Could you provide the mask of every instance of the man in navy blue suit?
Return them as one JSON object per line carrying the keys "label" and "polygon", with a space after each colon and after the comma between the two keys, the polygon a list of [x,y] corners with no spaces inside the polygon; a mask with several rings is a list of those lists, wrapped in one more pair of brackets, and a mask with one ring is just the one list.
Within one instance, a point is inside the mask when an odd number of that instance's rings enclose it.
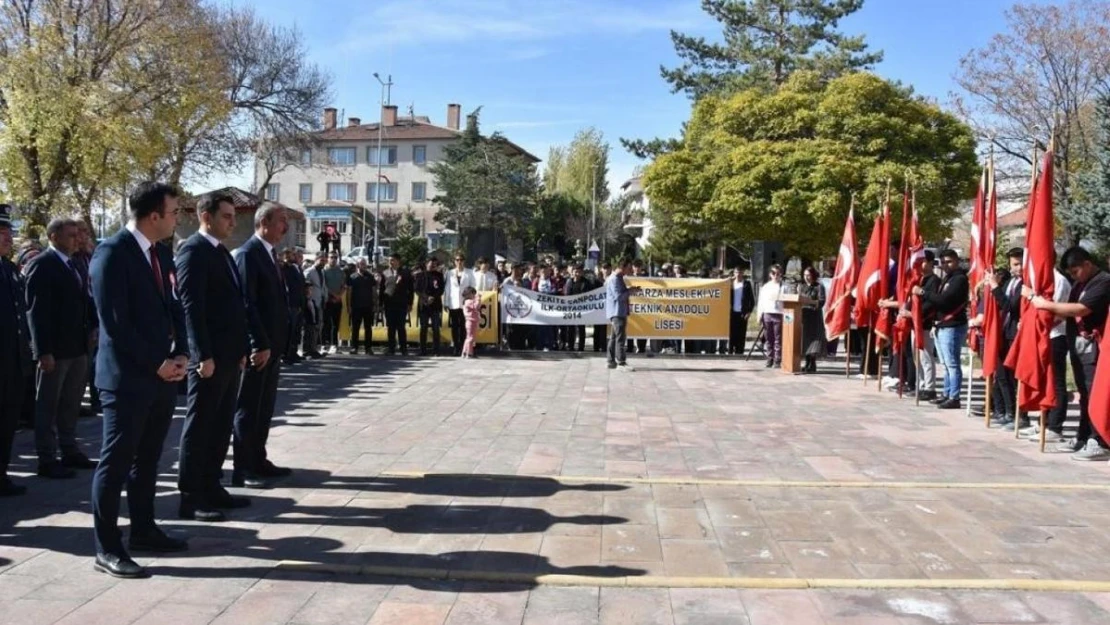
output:
{"label": "man in navy blue suit", "polygon": [[181,437],[177,486],[181,494],[179,513],[180,518],[211,522],[225,521],[223,510],[248,506],[250,499],[230,495],[220,484],[223,462],[229,447],[240,377],[249,352],[246,308],[235,263],[223,242],[235,228],[235,210],[233,201],[227,194],[203,195],[196,206],[200,229],[180,247],[176,259],[178,292],[185,314],[189,351],[187,410]]}
{"label": "man in navy blue suit", "polygon": [[96,551],[95,569],[117,577],[132,578],[146,576],[146,571],[129,557],[118,525],[121,491],[126,483],[131,530],[128,545],[131,550],[163,553],[187,550],[187,542],[167,535],[154,524],[154,502],[158,465],[175,406],[177,384],[186,376],[187,348],[184,312],[173,290],[176,280],[172,253],[159,242],[174,235],[178,210],[178,193],[173,187],[157,182],[140,182],[128,199],[131,217],[126,227],[97,247],[90,264],[90,277],[100,325],[96,378],[103,406],[103,437],[100,462],[93,476],[92,497]]}
{"label": "man in navy blue suit", "polygon": [[266,444],[275,405],[281,356],[285,351],[289,330],[288,299],[287,287],[275,246],[281,241],[288,229],[287,216],[283,206],[265,201],[256,211],[254,217],[255,234],[234,253],[247,306],[250,345],[249,366],[245,371],[239,393],[233,431],[234,459],[232,485],[259,488],[268,488],[267,479],[290,475],[292,470],[276,466],[267,457]]}
{"label": "man in navy blue suit", "polygon": [[10,205],[0,203],[0,497],[18,496],[26,493],[26,487],[12,482],[7,475],[14,435],[20,416],[25,387],[30,377],[32,365],[28,326],[26,318],[24,289],[17,267],[8,259],[13,243]]}

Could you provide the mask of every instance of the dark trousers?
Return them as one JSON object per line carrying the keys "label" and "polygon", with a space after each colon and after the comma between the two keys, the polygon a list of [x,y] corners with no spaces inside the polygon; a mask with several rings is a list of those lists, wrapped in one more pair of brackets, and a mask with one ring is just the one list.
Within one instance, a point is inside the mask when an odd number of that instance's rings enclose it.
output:
{"label": "dark trousers", "polygon": [[593,342],[593,350],[597,352],[606,351],[608,343],[607,339],[608,325],[594,325]]}
{"label": "dark trousers", "polygon": [[17,429],[24,399],[24,385],[26,376],[16,372],[11,372],[10,368],[6,368],[7,375],[0,375],[0,479],[6,478],[10,462],[15,433]]}
{"label": "dark trousers", "polygon": [[1049,413],[1047,420],[1047,428],[1058,434],[1062,432],[1066,417],[1068,404],[1067,379],[1066,370],[1068,357],[1067,336],[1059,336],[1050,340],[1056,396],[1056,405]]}
{"label": "dark trousers", "polygon": [[608,362],[610,365],[617,364],[625,364],[626,360],[625,346],[627,327],[627,318],[623,317],[612,317],[610,321],[611,332],[608,339]]}
{"label": "dark trousers", "polygon": [[422,307],[418,309],[420,330],[419,337],[420,352],[425,354],[426,350],[427,336],[429,328],[431,329],[433,344],[433,353],[440,354],[441,342],[442,309],[436,308],[424,308]]}
{"label": "dark trousers", "polygon": [[89,356],[87,369],[88,385],[88,392],[90,400],[90,406],[94,409],[99,409],[101,403],[99,393],[99,389],[95,386],[96,362],[96,358],[98,351],[98,342],[94,341],[91,347]]}
{"label": "dark trousers", "polygon": [[57,359],[53,371],[49,373],[39,370],[37,376],[35,431],[35,444],[40,464],[56,462],[59,447],[63,456],[80,453],[76,439],[76,426],[87,381],[87,354],[75,358]]}
{"label": "dark trousers", "polygon": [[994,396],[992,400],[993,405],[998,407],[998,412],[1008,418],[1014,418],[1017,413],[1016,402],[1016,394],[1017,384],[1014,371],[1002,365],[1012,345],[1012,339],[1006,339],[1004,336],[999,345],[998,363],[994,377]]}
{"label": "dark trousers", "polygon": [[461,355],[463,343],[466,337],[464,310],[460,309],[449,309],[448,314],[448,318],[455,355]]}
{"label": "dark trousers", "polygon": [[126,487],[132,537],[155,529],[154,506],[158,466],[176,403],[176,383],[155,382],[154,388],[139,394],[123,393],[101,388],[103,435],[99,462],[92,479],[92,504],[96,553],[126,554],[118,524],[122,489]]}
{"label": "dark trousers", "polygon": [[325,301],[323,312],[322,344],[326,346],[338,346],[338,335],[342,309],[342,302]]}
{"label": "dark trousers", "polygon": [[238,394],[237,405],[233,426],[234,442],[234,472],[238,475],[253,475],[267,463],[266,444],[274,411],[280,369],[279,362],[271,358],[261,370],[249,366],[244,373]]}
{"label": "dark trousers", "polygon": [[178,488],[184,497],[206,497],[222,491],[220,484],[223,463],[226,457],[232,432],[241,372],[237,361],[216,361],[214,373],[210,378],[201,378],[192,364],[188,373],[187,408],[180,440],[178,480]]}
{"label": "dark trousers", "polygon": [[566,346],[568,350],[575,349],[580,352],[584,351],[586,336],[586,326],[567,326],[567,335]]}
{"label": "dark trousers", "polygon": [[371,353],[371,347],[373,331],[372,330],[374,322],[374,311],[372,307],[360,307],[350,309],[351,335],[351,346],[354,351],[358,351],[360,329],[365,328],[364,345],[364,349],[367,354]]}
{"label": "dark trousers", "polygon": [[783,314],[764,313],[763,318],[763,322],[766,342],[766,351],[767,359],[777,365],[781,363],[782,357],[782,338]]}
{"label": "dark trousers", "polygon": [[290,333],[288,345],[284,356],[286,360],[296,360],[297,356],[297,349],[302,343],[302,338],[304,330],[304,319],[303,308],[289,310],[290,327]]}
{"label": "dark trousers", "polygon": [[387,331],[388,352],[391,354],[395,353],[399,343],[401,354],[407,354],[407,330],[405,324],[406,309],[402,307],[386,307],[385,312]]}
{"label": "dark trousers", "polygon": [[728,354],[743,354],[745,347],[748,322],[748,315],[742,314],[736,311],[731,311],[730,316],[730,334],[728,350]]}
{"label": "dark trousers", "polygon": [[302,312],[302,347],[303,353],[307,356],[318,352],[319,348],[319,342],[320,324],[322,313],[317,303],[312,302],[308,302]]}
{"label": "dark trousers", "polygon": [[[1094,343],[1090,350],[1082,354],[1073,348],[1069,350],[1069,354],[1074,378],[1080,398],[1080,420],[1077,431],[1076,438],[1077,445],[1085,445],[1090,438],[1096,439],[1103,448],[1107,446],[1105,442],[1093,428],[1088,408],[1090,393],[1090,386],[1094,380],[1095,370],[1099,354],[1098,344]],[[1082,337],[1075,340],[1082,341]]]}

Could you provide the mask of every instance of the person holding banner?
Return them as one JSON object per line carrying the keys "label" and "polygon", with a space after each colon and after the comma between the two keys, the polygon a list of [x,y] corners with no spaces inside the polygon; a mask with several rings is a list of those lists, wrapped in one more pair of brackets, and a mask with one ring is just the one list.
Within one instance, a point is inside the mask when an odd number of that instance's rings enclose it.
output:
{"label": "person holding banner", "polygon": [[605,303],[606,316],[610,322],[611,330],[608,340],[608,369],[622,368],[627,371],[626,354],[626,341],[627,321],[629,313],[629,299],[631,295],[638,295],[641,291],[640,287],[629,288],[626,284],[624,278],[625,273],[630,270],[631,262],[627,259],[622,259],[614,271],[605,282],[606,298]]}
{"label": "person holding banner", "polygon": [[[591,286],[588,280],[584,277],[581,265],[576,265],[571,266],[570,273],[570,277],[566,283],[565,287],[566,295],[572,296],[581,294],[591,290]],[[568,326],[569,332],[567,343],[567,349],[570,350],[576,348],[580,352],[584,351],[585,340],[586,336],[586,325],[576,325],[574,326]]]}

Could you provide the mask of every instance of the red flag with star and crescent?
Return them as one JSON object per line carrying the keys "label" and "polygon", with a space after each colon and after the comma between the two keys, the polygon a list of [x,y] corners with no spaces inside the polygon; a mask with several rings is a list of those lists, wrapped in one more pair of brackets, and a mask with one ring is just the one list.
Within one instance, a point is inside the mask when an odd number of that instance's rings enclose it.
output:
{"label": "red flag with star and crescent", "polygon": [[850,331],[852,307],[851,293],[858,279],[859,267],[854,219],[854,202],[850,207],[841,242],[834,275],[832,279],[827,297],[830,303],[826,308],[824,321],[827,340],[833,340]]}

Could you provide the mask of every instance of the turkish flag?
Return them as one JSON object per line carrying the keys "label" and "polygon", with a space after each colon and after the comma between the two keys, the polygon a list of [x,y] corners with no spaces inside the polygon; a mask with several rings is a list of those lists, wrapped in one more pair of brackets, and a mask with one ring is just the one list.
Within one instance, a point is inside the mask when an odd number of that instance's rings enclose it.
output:
{"label": "turkish flag", "polygon": [[851,206],[847,217],[834,275],[831,282],[827,298],[830,303],[826,308],[824,320],[827,340],[832,340],[846,334],[851,328],[851,292],[858,279],[859,267],[854,219],[854,206]]}
{"label": "turkish flag", "polygon": [[[985,275],[982,264],[982,240],[987,181],[987,168],[984,168],[982,174],[973,210],[970,238],[969,267],[968,275],[969,285],[970,308],[973,312],[977,310],[978,287]],[[970,328],[967,337],[967,344],[973,351],[977,351],[979,346],[980,328]],[[993,259],[991,264],[993,268]]]}
{"label": "turkish flag", "polygon": [[872,234],[856,285],[857,299],[856,317],[858,326],[864,327],[870,324],[867,320],[879,313],[874,330],[880,336],[876,343],[881,346],[881,340],[890,340],[890,316],[879,310],[878,301],[887,296],[889,289],[889,248],[890,226],[889,204],[884,202],[882,210],[876,219]]}
{"label": "turkish flag", "polygon": [[[1016,379],[1021,383],[1017,402],[1020,410],[1035,411],[1050,409],[1055,405],[1056,393],[1052,371],[1052,360],[1049,333],[1055,321],[1052,313],[1027,305],[1022,311],[1018,334],[1005,361],[1005,366],[1014,370]],[[1052,299],[1054,290],[1054,224],[1052,196],[1053,192],[1053,153],[1050,148],[1044,155],[1041,178],[1035,185],[1034,198],[1030,205],[1026,230],[1026,247],[1023,268],[1023,283],[1036,294],[1047,299]]]}
{"label": "turkish flag", "polygon": [[[924,256],[923,243],[918,233],[918,223],[915,202],[910,191],[907,187],[904,197],[902,227],[898,261],[898,270],[896,292],[899,310],[904,309],[907,301],[912,295],[912,288],[921,281],[916,267]],[[893,349],[896,353],[900,352],[911,329],[917,332],[922,326],[919,307],[914,305],[914,318],[911,320],[900,316],[895,323]],[[921,348],[924,344],[923,336],[921,337]]]}
{"label": "turkish flag", "polygon": [[1102,332],[1099,349],[1099,362],[1096,366],[1095,376],[1091,386],[1088,407],[1090,418],[1093,426],[1105,442],[1110,440],[1110,361],[1104,361],[1101,355],[1110,353],[1110,317],[1107,322]]}
{"label": "turkish flag", "polygon": [[[997,219],[997,197],[993,162],[988,166],[989,176],[987,195],[982,220],[982,227],[980,241],[980,265],[983,269],[981,281],[993,271],[995,251]],[[984,376],[992,376],[997,368],[1001,339],[1001,321],[996,300],[991,293],[984,291],[983,322],[981,333],[983,338],[982,369]],[[972,289],[976,288],[976,284],[972,282]]]}

